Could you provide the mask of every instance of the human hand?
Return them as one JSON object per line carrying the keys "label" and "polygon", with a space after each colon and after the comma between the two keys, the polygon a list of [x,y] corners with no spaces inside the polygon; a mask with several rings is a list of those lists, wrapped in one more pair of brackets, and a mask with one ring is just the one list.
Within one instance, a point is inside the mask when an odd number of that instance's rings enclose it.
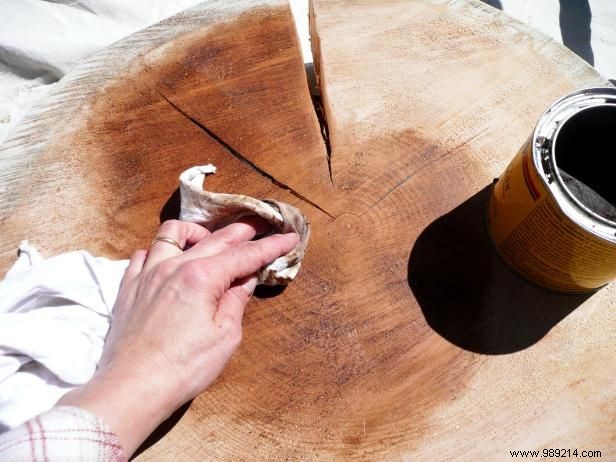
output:
{"label": "human hand", "polygon": [[212,233],[200,226],[189,222],[171,221],[163,223],[157,234],[177,241],[185,252],[166,242],[154,242],[150,252],[138,251],[133,255],[124,276],[114,311],[114,319],[107,337],[98,369],[91,381],[67,394],[57,404],[78,406],[97,414],[112,428],[122,443],[126,455],[130,456],[152,431],[178,408],[207,388],[219,375],[241,341],[241,324],[244,308],[256,286],[256,271],[292,249],[299,240],[297,234],[277,234],[251,242],[256,234],[264,231],[264,223],[253,216]]}

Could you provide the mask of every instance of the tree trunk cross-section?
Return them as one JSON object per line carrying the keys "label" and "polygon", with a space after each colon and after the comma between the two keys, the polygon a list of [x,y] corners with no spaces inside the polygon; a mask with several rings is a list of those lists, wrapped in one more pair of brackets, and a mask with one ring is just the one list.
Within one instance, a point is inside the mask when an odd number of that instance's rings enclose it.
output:
{"label": "tree trunk cross-section", "polygon": [[78,248],[120,259],[149,244],[160,220],[177,212],[177,177],[188,166],[212,163],[220,170],[207,184],[213,190],[286,201],[302,209],[312,224],[311,242],[298,279],[279,295],[253,300],[245,315],[243,344],[219,380],[156,435],[138,460],[506,460],[510,450],[553,448],[601,450],[604,458],[614,457],[615,288],[608,287],[589,297],[549,294],[512,274],[492,251],[483,225],[483,207],[490,182],[502,172],[541,114],[552,101],[575,88],[606,84],[594,71],[562,47],[478,1],[313,0],[310,11],[312,45],[332,151],[328,154],[310,96],[289,5],[280,0],[211,1],[121,41],[93,58],[58,85],[0,151],[0,256],[3,270],[12,262],[19,239],[28,238],[47,255]]}

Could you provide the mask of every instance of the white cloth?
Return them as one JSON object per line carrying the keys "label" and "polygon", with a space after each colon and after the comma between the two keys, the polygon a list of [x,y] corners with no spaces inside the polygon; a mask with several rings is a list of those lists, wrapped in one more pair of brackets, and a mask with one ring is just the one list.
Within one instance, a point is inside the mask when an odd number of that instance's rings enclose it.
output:
{"label": "white cloth", "polygon": [[25,241],[20,245],[20,257],[0,283],[0,431],[11,428],[52,407],[61,396],[74,387],[89,380],[95,371],[111,320],[112,311],[127,261],[113,261],[103,258],[96,258],[84,251],[72,252],[45,259]]}
{"label": "white cloth", "polygon": [[181,210],[179,219],[200,224],[213,232],[218,229],[236,221],[243,216],[259,216],[272,225],[272,233],[279,232],[285,233],[294,232],[299,235],[300,240],[293,250],[287,254],[278,258],[258,272],[258,282],[267,286],[286,285],[295,279],[301,266],[310,235],[310,226],[308,221],[300,210],[288,204],[270,199],[259,200],[245,195],[212,192],[204,190],[205,176],[216,173],[216,167],[211,164],[189,168],[180,175]]}

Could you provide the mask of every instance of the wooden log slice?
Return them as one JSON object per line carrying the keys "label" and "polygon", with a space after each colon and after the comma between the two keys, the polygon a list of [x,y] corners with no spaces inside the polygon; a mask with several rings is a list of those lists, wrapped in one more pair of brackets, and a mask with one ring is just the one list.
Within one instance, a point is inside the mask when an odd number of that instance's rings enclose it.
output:
{"label": "wooden log slice", "polygon": [[601,450],[603,457],[614,457],[614,287],[605,288],[590,297],[551,294],[513,275],[493,253],[483,227],[483,210],[488,184],[501,173],[548,104],[572,89],[606,83],[591,68],[555,43],[477,1],[314,1],[311,10],[312,40],[328,126],[331,158],[327,151],[311,101],[290,10],[282,0],[245,0],[238,2],[212,1],[128,38],[99,54],[54,88],[1,151],[0,244],[2,269],[8,267],[20,238],[28,238],[47,255],[76,248],[123,259],[135,248],[147,247],[160,220],[177,212],[177,175],[188,166],[213,162],[220,172],[207,182],[213,189],[284,200],[302,208],[313,225],[312,239],[299,279],[279,295],[253,300],[245,313],[243,344],[219,380],[159,433],[169,432],[138,457],[144,460],[506,460],[515,449],[570,448]]}

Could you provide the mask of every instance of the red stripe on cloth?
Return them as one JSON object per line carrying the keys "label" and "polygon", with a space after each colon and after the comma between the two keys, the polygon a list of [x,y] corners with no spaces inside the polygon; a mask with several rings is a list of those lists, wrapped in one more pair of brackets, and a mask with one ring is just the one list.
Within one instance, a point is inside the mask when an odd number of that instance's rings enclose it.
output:
{"label": "red stripe on cloth", "polygon": [[113,442],[101,439],[90,438],[84,437],[56,437],[48,436],[48,441],[56,440],[63,441],[86,441],[98,443],[115,449],[122,449],[120,445]]}
{"label": "red stripe on cloth", "polygon": [[[49,429],[49,428],[45,430],[46,441],[51,437],[51,434],[62,433],[93,433],[96,435],[94,436],[103,435],[104,437],[108,437],[112,440],[118,437],[112,432],[104,431],[100,429],[85,428],[81,429]],[[29,441],[29,439],[23,439],[23,436],[15,436],[11,439],[4,441],[0,445],[0,452],[9,447],[12,447],[18,444]]]}
{"label": "red stripe on cloth", "polygon": [[26,421],[26,427],[28,431],[28,438],[30,445],[31,453],[31,457],[33,462],[36,462],[36,452],[34,443],[34,439],[32,429],[30,422],[29,420],[27,423]]}
{"label": "red stripe on cloth", "polygon": [[[72,438],[73,437],[59,438],[51,437],[47,436],[47,441],[57,440],[62,441],[87,441],[97,443],[111,448],[116,449],[121,451],[122,449],[120,445],[109,441],[98,439],[82,437],[78,437]],[[34,441],[31,439],[24,439],[22,440],[16,441],[11,444],[7,445],[0,449],[0,453],[1,453],[10,448],[26,443],[31,442],[30,447],[34,449],[33,444]],[[35,460],[34,455],[33,456],[33,460]]]}
{"label": "red stripe on cloth", "polygon": [[37,416],[35,420],[38,425],[40,429],[40,434],[42,450],[44,462],[49,462],[48,456],[47,453],[47,449],[45,431],[39,416]]}
{"label": "red stripe on cloth", "polygon": [[46,432],[47,434],[58,433],[63,433],[90,432],[107,436],[116,437],[116,435],[112,432],[99,429],[85,428],[80,429],[76,428],[72,428],[70,429],[47,429]]}

